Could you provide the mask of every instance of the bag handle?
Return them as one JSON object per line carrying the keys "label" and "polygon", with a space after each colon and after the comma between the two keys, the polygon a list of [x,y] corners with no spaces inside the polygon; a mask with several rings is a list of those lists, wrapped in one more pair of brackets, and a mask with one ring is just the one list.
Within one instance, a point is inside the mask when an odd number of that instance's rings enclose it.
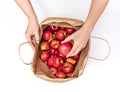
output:
{"label": "bag handle", "polygon": [[107,43],[108,47],[108,51],[107,55],[103,58],[98,58],[90,56],[88,56],[89,58],[94,59],[99,61],[103,61],[103,60],[107,59],[110,53],[110,49],[111,50],[109,42],[105,39],[100,37],[95,36],[91,36],[91,38],[98,39],[103,41]]}
{"label": "bag handle", "polygon": [[33,62],[27,63],[23,60],[23,59],[21,55],[21,51],[20,53],[21,49],[21,47],[26,44],[33,42],[31,41],[27,42],[25,42],[20,44],[18,50],[19,56],[22,62],[26,65],[31,65],[32,63]]}

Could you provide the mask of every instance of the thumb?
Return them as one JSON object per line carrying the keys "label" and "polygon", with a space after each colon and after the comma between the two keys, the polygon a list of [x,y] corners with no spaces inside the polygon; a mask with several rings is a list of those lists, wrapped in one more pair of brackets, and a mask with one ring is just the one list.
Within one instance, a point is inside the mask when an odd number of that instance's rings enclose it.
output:
{"label": "thumb", "polygon": [[70,41],[72,39],[71,36],[68,36],[65,40],[60,43],[64,43]]}
{"label": "thumb", "polygon": [[35,32],[35,35],[36,43],[39,44],[40,37],[39,36],[39,32]]}

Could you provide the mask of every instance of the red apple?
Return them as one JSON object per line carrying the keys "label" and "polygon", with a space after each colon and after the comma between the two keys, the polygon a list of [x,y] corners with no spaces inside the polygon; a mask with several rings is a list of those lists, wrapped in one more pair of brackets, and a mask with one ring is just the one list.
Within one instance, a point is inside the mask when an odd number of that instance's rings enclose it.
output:
{"label": "red apple", "polygon": [[72,28],[65,28],[66,33],[68,34],[72,34],[75,30]]}
{"label": "red apple", "polygon": [[43,40],[44,40],[48,41],[52,39],[52,33],[48,28],[46,31],[45,29],[42,36]]}
{"label": "red apple", "polygon": [[70,36],[70,34],[66,34],[66,38]]}
{"label": "red apple", "polygon": [[43,42],[41,42],[40,45],[40,50],[48,50],[49,48],[49,42],[45,41]]}
{"label": "red apple", "polygon": [[60,43],[60,41],[56,39],[52,39],[50,42],[50,47],[54,49],[57,49],[59,47]]}
{"label": "red apple", "polygon": [[66,59],[66,62],[68,62],[72,64],[73,65],[77,64],[76,63],[76,60],[70,57]]}
{"label": "red apple", "polygon": [[58,68],[59,67],[62,65],[63,65],[64,62],[62,58],[58,56],[56,56],[54,57],[53,66]]}
{"label": "red apple", "polygon": [[40,55],[41,60],[45,62],[49,59],[50,55],[48,51],[42,51],[42,53]]}
{"label": "red apple", "polygon": [[62,71],[58,71],[57,73],[56,71],[56,77],[59,78],[66,78],[65,72],[64,74]]}
{"label": "red apple", "polygon": [[50,67],[49,69],[52,74],[56,74],[57,70],[58,69],[54,67]]}
{"label": "red apple", "polygon": [[57,52],[57,56],[59,56],[63,58],[65,61],[66,58],[67,57],[62,54],[58,53]]}
{"label": "red apple", "polygon": [[58,50],[51,48],[50,48],[49,52],[50,50],[50,54],[54,55],[58,54]]}
{"label": "red apple", "polygon": [[65,56],[69,53],[72,48],[72,45],[68,42],[67,42],[60,44],[60,46],[58,48],[59,53],[63,55],[64,56]]}
{"label": "red apple", "polygon": [[65,31],[60,29],[60,31],[59,29],[56,33],[56,38],[60,40],[64,40],[66,36],[66,32]]}
{"label": "red apple", "polygon": [[57,31],[59,27],[57,26],[50,25],[49,28],[52,32],[53,32]]}
{"label": "red apple", "polygon": [[73,72],[73,65],[67,62],[65,62],[59,69],[65,73],[68,74]]}
{"label": "red apple", "polygon": [[80,54],[77,54],[77,55],[70,57],[76,60],[79,60],[80,56]]}
{"label": "red apple", "polygon": [[53,61],[54,63],[55,59],[52,55],[48,60],[47,65],[49,66],[53,66]]}
{"label": "red apple", "polygon": [[50,50],[50,54],[54,55],[56,50],[57,49],[50,48],[49,52]]}

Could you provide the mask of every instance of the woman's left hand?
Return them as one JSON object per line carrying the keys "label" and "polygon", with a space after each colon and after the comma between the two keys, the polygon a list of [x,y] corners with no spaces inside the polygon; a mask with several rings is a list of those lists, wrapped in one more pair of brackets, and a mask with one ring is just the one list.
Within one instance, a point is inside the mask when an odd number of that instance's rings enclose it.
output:
{"label": "woman's left hand", "polygon": [[90,37],[90,31],[91,33],[92,29],[87,29],[82,27],[82,28],[78,30],[71,35],[66,38],[62,43],[67,42],[71,40],[75,41],[74,42],[73,46],[71,50],[68,54],[67,57],[77,55],[86,45]]}

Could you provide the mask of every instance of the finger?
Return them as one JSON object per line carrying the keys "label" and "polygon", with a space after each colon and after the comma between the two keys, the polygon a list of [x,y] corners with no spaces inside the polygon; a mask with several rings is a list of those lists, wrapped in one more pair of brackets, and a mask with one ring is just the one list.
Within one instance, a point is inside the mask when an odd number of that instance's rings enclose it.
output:
{"label": "finger", "polygon": [[79,48],[71,55],[73,56],[77,55],[83,48]]}
{"label": "finger", "polygon": [[85,44],[81,44],[73,54],[72,53],[73,56],[78,54],[85,46]]}
{"label": "finger", "polygon": [[39,31],[34,33],[36,34],[35,35],[36,43],[39,44],[40,37],[39,36]]}
{"label": "finger", "polygon": [[70,36],[68,36],[65,40],[60,43],[64,43],[69,41],[73,38]]}
{"label": "finger", "polygon": [[71,50],[66,57],[74,56],[73,55],[74,53],[77,49],[78,48],[74,45],[76,44],[74,44]]}
{"label": "finger", "polygon": [[32,41],[31,37],[27,35],[26,36],[27,40],[29,43],[29,44],[33,50],[35,50],[34,43]]}

